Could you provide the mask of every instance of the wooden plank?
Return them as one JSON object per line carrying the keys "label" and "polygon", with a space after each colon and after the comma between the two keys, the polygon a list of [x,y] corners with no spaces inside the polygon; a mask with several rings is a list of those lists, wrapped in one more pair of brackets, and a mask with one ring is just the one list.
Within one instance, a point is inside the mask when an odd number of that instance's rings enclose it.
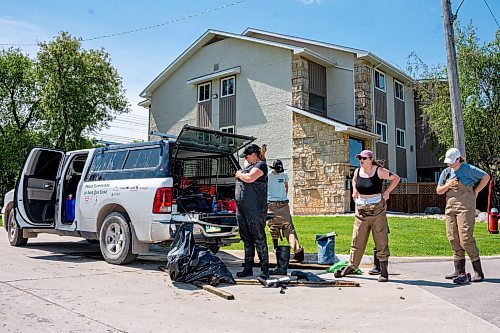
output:
{"label": "wooden plank", "polygon": [[210,285],[198,282],[193,282],[192,284],[209,292],[223,298],[227,300],[235,300],[234,295],[230,293]]}

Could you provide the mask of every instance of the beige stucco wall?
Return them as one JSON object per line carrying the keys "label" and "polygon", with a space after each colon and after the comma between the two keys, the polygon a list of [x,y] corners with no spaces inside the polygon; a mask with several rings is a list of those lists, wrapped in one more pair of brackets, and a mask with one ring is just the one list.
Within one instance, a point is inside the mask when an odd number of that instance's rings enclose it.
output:
{"label": "beige stucco wall", "polygon": [[[267,156],[270,162],[275,159],[281,159],[286,170],[291,171],[292,143],[292,113],[285,108],[291,101],[291,50],[279,48],[236,39],[229,38],[203,47],[192,56],[152,93],[152,113],[157,129],[162,132],[178,134],[184,124],[196,125],[197,119],[197,86],[185,84],[190,79],[213,73],[214,64],[219,64],[219,71],[237,66],[241,66],[241,72],[236,75],[236,133],[257,137],[256,143],[260,145],[264,143],[268,144],[268,152]],[[214,129],[218,129],[219,105],[219,99],[212,99],[212,123]],[[212,93],[216,92],[220,95],[219,78],[212,81]],[[290,173],[290,179],[294,176]]]}
{"label": "beige stucco wall", "polygon": [[349,173],[349,159],[348,136],[340,132],[336,132],[334,127],[299,114],[293,114],[293,184],[294,188],[293,193],[294,202],[293,206],[295,215],[317,215],[349,212],[350,194],[345,188],[346,177]]}

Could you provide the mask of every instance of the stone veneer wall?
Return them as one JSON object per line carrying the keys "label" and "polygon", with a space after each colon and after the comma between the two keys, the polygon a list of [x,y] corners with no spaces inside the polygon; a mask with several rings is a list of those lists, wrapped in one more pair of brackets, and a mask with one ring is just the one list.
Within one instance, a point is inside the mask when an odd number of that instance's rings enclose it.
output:
{"label": "stone veneer wall", "polygon": [[372,102],[371,81],[372,83],[371,74],[371,64],[364,60],[357,59],[354,64],[355,88],[355,113],[356,127],[369,131],[372,131],[372,126],[373,122],[372,115]]}
{"label": "stone veneer wall", "polygon": [[334,127],[308,117],[294,113],[293,118],[293,132],[292,136],[293,150],[293,209],[294,215],[317,215],[349,212],[350,200],[350,191],[345,189],[346,176],[349,175],[349,139],[347,135],[335,131]]}
{"label": "stone veneer wall", "polygon": [[308,60],[302,57],[293,54],[291,63],[292,67],[292,106],[305,110],[309,110],[309,71]]}

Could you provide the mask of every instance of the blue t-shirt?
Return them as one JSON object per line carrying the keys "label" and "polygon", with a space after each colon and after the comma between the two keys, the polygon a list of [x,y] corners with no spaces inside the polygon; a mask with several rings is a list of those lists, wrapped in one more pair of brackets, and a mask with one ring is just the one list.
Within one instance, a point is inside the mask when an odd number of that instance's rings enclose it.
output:
{"label": "blue t-shirt", "polygon": [[272,170],[268,173],[268,201],[287,201],[287,196],[286,192],[285,183],[288,183],[288,175],[284,172],[275,174]]}
{"label": "blue t-shirt", "polygon": [[459,169],[455,171],[451,168],[447,168],[442,171],[439,178],[438,185],[441,186],[445,184],[447,179],[458,178],[461,183],[466,186],[473,186],[487,173],[482,170],[472,165],[466,163],[462,163]]}

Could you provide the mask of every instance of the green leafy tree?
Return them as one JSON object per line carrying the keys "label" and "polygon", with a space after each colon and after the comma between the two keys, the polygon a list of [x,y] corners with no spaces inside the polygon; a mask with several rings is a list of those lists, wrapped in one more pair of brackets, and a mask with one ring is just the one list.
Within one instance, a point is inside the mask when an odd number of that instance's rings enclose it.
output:
{"label": "green leafy tree", "polygon": [[103,50],[88,50],[82,49],[80,40],[71,36],[67,32],[63,32],[52,41],[39,43],[40,51],[38,52],[37,77],[41,87],[41,103],[44,121],[44,129],[49,136],[54,147],[69,150],[88,147],[92,143],[85,137],[88,133],[98,130],[107,125],[116,115],[130,111],[124,92],[121,79],[117,71],[110,63],[109,55]]}
{"label": "green leafy tree", "polygon": [[[458,22],[455,26],[455,38],[463,119],[467,158],[467,162],[478,166],[490,174],[494,180],[494,195],[495,203],[499,205],[500,179],[500,102],[499,98],[500,86],[500,30],[492,41],[481,44],[477,36],[476,29],[470,22],[466,27],[461,27]],[[423,114],[430,126],[432,132],[443,147],[454,147],[449,87],[447,80],[446,66],[441,65],[430,67],[424,64],[416,55],[411,54],[409,64],[409,70],[412,75],[420,79],[416,87],[420,100]]]}
{"label": "green leafy tree", "polygon": [[28,151],[32,146],[43,142],[43,136],[35,131],[41,127],[39,86],[36,80],[36,64],[27,55],[23,55],[20,50],[12,48],[0,51],[0,198],[0,205],[3,198],[3,194],[13,188],[20,168]]}

